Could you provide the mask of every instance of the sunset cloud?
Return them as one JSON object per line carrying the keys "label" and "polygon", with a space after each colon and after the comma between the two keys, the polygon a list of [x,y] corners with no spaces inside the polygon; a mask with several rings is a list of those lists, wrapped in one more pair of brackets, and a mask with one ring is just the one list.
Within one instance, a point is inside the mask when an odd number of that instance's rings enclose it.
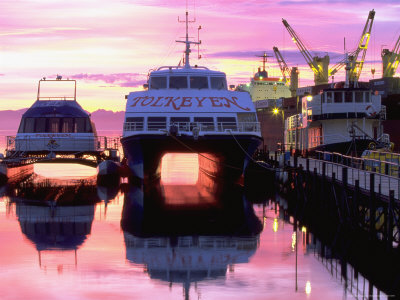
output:
{"label": "sunset cloud", "polygon": [[[80,74],[76,74],[68,76],[69,78],[73,79],[91,81],[101,81],[109,84],[113,84],[117,85],[121,87],[134,87],[141,86],[145,82],[145,78],[141,74],[133,73],[128,73],[106,74],[90,74],[82,73]],[[104,86],[104,85],[100,87],[111,87],[109,86]]]}
{"label": "sunset cloud", "polygon": [[[183,20],[186,8],[186,1],[136,0],[72,0],[67,2],[59,0],[2,0],[0,4],[0,57],[1,75],[0,86],[2,98],[11,100],[0,103],[0,109],[12,109],[30,106],[35,94],[37,80],[48,74],[59,74],[79,80],[78,89],[82,106],[91,111],[99,108],[123,110],[125,104],[123,96],[131,91],[140,89],[146,81],[149,70],[166,65],[176,65],[182,57],[185,46],[174,43],[185,35],[185,25],[176,21],[178,17]],[[300,37],[312,55],[330,55],[331,65],[344,58],[344,37],[347,51],[353,50],[357,45],[370,10],[375,8],[376,14],[361,81],[371,79],[370,68],[376,68],[375,78],[379,78],[381,70],[380,58],[381,44],[392,48],[400,33],[400,6],[397,0],[379,1],[312,0],[242,1],[218,0],[206,0],[199,2],[188,1],[189,18],[197,23],[189,23],[190,38],[197,40],[197,27],[201,25],[200,35],[202,60],[197,60],[197,47],[192,48],[191,63],[226,72],[229,84],[246,83],[261,64],[259,56],[265,51],[273,56],[272,47],[277,46],[290,67],[297,66],[300,71],[300,85],[312,84],[313,74],[282,23],[282,18],[286,19]],[[269,74],[280,74],[275,58],[268,58]],[[342,69],[334,78],[338,81],[343,75]]]}

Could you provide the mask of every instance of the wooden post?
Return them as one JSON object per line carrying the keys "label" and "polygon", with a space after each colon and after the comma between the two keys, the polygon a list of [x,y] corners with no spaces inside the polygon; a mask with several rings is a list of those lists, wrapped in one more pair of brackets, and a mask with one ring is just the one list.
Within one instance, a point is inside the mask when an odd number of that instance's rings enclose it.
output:
{"label": "wooden post", "polygon": [[359,214],[359,205],[360,189],[359,180],[355,180],[355,186],[353,198],[353,216],[352,218],[354,222],[355,226],[358,226],[360,221]]}
{"label": "wooden post", "polygon": [[387,216],[387,221],[386,219],[387,227],[387,245],[389,249],[392,249],[393,245],[393,219],[394,213],[393,215],[394,203],[394,190],[390,190],[389,193],[389,200]]}
{"label": "wooden post", "polygon": [[374,239],[376,238],[376,224],[375,226],[376,220],[376,205],[375,200],[376,202],[375,191],[375,175],[374,173],[370,173],[370,213],[369,220],[370,220],[369,224],[371,237]]}

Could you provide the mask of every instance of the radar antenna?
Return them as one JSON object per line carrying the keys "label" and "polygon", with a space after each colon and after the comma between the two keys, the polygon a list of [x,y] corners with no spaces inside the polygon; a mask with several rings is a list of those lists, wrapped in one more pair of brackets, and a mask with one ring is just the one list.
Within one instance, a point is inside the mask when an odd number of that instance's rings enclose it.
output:
{"label": "radar antenna", "polygon": [[188,27],[189,23],[193,23],[196,21],[195,18],[193,20],[189,20],[188,13],[188,12],[186,9],[185,21],[181,21],[178,16],[178,22],[182,23],[186,23],[186,34],[185,41],[176,40],[176,42],[183,43],[187,44],[186,45],[185,52],[185,68],[190,68],[189,60],[189,56],[191,51],[190,48],[190,44],[193,44],[198,45],[202,42],[198,41],[198,42],[189,41],[188,31]]}

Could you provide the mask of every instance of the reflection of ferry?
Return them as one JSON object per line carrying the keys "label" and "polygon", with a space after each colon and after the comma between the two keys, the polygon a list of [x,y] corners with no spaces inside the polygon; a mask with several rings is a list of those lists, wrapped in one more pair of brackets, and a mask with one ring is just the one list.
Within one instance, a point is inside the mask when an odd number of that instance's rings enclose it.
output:
{"label": "reflection of ferry", "polygon": [[[254,106],[248,94],[243,92],[228,91],[225,73],[210,70],[206,67],[190,66],[189,62],[190,44],[197,44],[188,40],[188,33],[185,40],[180,42],[186,43],[185,60],[184,66],[166,66],[150,73],[148,81],[148,90],[139,92],[131,92],[127,97],[125,119],[122,142],[124,153],[134,177],[141,179],[159,175],[161,158],[167,152],[199,152],[200,168],[204,169],[213,175],[235,179],[241,176],[246,167],[249,158],[261,142],[260,130]],[[185,19],[188,23],[188,12]]]}
{"label": "reflection of ferry", "polygon": [[[202,205],[188,207],[184,205],[180,207],[168,205],[169,201],[164,193],[164,185],[140,188],[132,185],[125,195],[121,224],[124,234],[127,260],[135,264],[142,264],[151,278],[173,283],[183,283],[185,290],[185,296],[189,293],[190,284],[203,280],[224,277],[228,268],[233,272],[235,264],[246,263],[255,253],[259,243],[259,234],[262,229],[262,224],[255,214],[252,206],[245,199],[239,186],[235,185],[206,187],[214,204],[205,209]],[[192,193],[192,198],[202,198],[204,194],[199,184],[197,193]],[[176,198],[179,193],[181,186],[177,185],[173,194]],[[199,199],[193,199],[192,203],[199,203]]]}
{"label": "reflection of ferry", "polygon": [[[79,156],[82,152],[88,154],[98,154],[97,135],[94,125],[90,119],[90,115],[85,111],[81,107],[76,100],[76,80],[62,80],[59,75],[56,80],[49,80],[43,79],[39,81],[37,100],[23,115],[21,121],[18,132],[15,138],[8,136],[8,149],[12,151],[9,155],[15,152],[19,155],[58,153],[63,154],[72,154]],[[65,96],[45,97],[41,95],[41,85],[46,84],[48,89],[51,87],[65,88],[67,84],[75,84],[73,96]],[[50,84],[56,82],[58,84]]]}

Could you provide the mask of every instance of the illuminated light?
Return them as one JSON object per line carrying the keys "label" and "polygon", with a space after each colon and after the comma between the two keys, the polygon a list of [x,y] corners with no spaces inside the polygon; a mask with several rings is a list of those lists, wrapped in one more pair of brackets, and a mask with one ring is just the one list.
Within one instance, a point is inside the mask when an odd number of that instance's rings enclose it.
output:
{"label": "illuminated light", "polygon": [[310,101],[314,98],[310,95],[309,95],[306,97],[307,101]]}
{"label": "illuminated light", "polygon": [[292,251],[295,251],[296,241],[296,232],[293,232],[292,235],[292,241],[291,248],[292,246]]}
{"label": "illuminated light", "polygon": [[301,229],[302,232],[306,233],[307,231],[306,227],[304,225]]}
{"label": "illuminated light", "polygon": [[264,77],[260,76],[259,79],[262,80],[263,78]]}
{"label": "illuminated light", "polygon": [[305,291],[307,295],[311,293],[311,285],[310,281],[308,281],[306,282]]}
{"label": "illuminated light", "polygon": [[279,110],[278,108],[274,108],[273,110],[273,114],[278,114]]}
{"label": "illuminated light", "polygon": [[92,167],[77,164],[69,163],[34,163],[34,173],[41,176],[48,178],[67,178],[80,179],[89,177],[97,175],[97,169]]}
{"label": "illuminated light", "polygon": [[275,218],[273,224],[273,231],[276,232],[278,231],[278,222],[277,218]]}
{"label": "illuminated light", "polygon": [[197,183],[198,177],[199,168],[198,155],[197,153],[168,153],[163,156],[161,164],[161,179],[164,184],[169,184],[192,185]]}
{"label": "illuminated light", "polygon": [[247,83],[246,86],[249,87],[250,85],[250,83]]}

